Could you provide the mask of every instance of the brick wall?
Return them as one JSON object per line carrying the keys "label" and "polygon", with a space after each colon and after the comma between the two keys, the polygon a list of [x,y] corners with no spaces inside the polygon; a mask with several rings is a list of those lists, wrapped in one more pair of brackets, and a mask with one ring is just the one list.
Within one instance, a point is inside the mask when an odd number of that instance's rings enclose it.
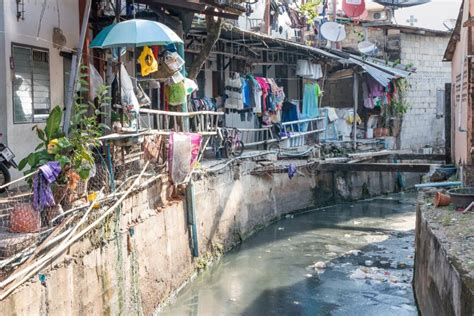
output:
{"label": "brick wall", "polygon": [[444,117],[437,117],[437,106],[436,97],[438,89],[444,89],[445,83],[451,82],[451,72],[450,63],[442,63],[442,57],[446,48],[449,37],[406,34],[401,33],[401,64],[413,64],[418,70],[408,78],[411,86],[406,95],[407,100],[411,107],[404,117],[403,122],[400,141],[402,149],[416,149],[428,145],[439,147],[444,147]]}

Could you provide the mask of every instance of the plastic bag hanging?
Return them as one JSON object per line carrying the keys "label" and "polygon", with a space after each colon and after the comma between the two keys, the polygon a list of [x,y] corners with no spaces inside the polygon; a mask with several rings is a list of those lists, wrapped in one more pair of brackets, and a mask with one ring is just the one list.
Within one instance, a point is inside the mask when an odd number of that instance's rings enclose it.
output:
{"label": "plastic bag hanging", "polygon": [[147,46],[144,46],[143,50],[138,59],[139,64],[140,62],[141,68],[141,74],[142,76],[146,76],[150,74],[151,73],[158,71],[158,63],[155,58],[152,49]]}

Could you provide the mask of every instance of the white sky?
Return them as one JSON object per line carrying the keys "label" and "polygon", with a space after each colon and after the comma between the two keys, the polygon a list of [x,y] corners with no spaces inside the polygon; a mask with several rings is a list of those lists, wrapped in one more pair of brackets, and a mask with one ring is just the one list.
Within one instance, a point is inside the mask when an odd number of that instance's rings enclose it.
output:
{"label": "white sky", "polygon": [[[412,14],[418,21],[413,26],[439,30],[447,30],[443,25],[443,22],[448,19],[456,19],[459,11],[462,0],[431,0],[431,2],[417,6],[399,9],[395,13],[395,18],[397,23],[403,25],[410,25],[407,21]],[[366,3],[373,2],[370,0],[366,0]]]}

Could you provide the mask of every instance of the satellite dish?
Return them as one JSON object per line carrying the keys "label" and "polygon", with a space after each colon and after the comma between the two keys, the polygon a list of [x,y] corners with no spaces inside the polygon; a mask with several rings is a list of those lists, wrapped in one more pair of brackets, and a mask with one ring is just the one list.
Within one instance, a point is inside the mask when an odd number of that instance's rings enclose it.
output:
{"label": "satellite dish", "polygon": [[453,31],[456,25],[457,20],[455,19],[448,19],[444,21],[443,24],[449,31]]}
{"label": "satellite dish", "polygon": [[376,45],[370,41],[364,40],[358,44],[358,49],[362,54],[370,56],[376,55],[378,50]]}
{"label": "satellite dish", "polygon": [[409,7],[424,4],[432,1],[430,0],[375,0],[373,1],[384,6],[397,7]]}
{"label": "satellite dish", "polygon": [[345,28],[344,25],[339,24],[335,22],[325,22],[321,27],[320,31],[322,35],[326,40],[334,42],[338,42],[344,40],[346,36]]}
{"label": "satellite dish", "polygon": [[364,13],[365,9],[365,1],[363,0],[343,0],[342,7],[342,8],[345,13],[347,17],[358,17],[360,16]]}

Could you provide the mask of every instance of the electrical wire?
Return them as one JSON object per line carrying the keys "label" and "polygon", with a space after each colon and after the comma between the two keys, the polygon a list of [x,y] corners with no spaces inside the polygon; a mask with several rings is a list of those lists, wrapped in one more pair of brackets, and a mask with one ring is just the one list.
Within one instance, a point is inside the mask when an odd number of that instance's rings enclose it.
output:
{"label": "electrical wire", "polygon": [[38,25],[37,36],[38,38],[41,30],[41,27],[44,16],[44,15],[46,8],[47,4],[47,0],[44,0],[42,7],[42,10],[40,16],[39,24]]}

